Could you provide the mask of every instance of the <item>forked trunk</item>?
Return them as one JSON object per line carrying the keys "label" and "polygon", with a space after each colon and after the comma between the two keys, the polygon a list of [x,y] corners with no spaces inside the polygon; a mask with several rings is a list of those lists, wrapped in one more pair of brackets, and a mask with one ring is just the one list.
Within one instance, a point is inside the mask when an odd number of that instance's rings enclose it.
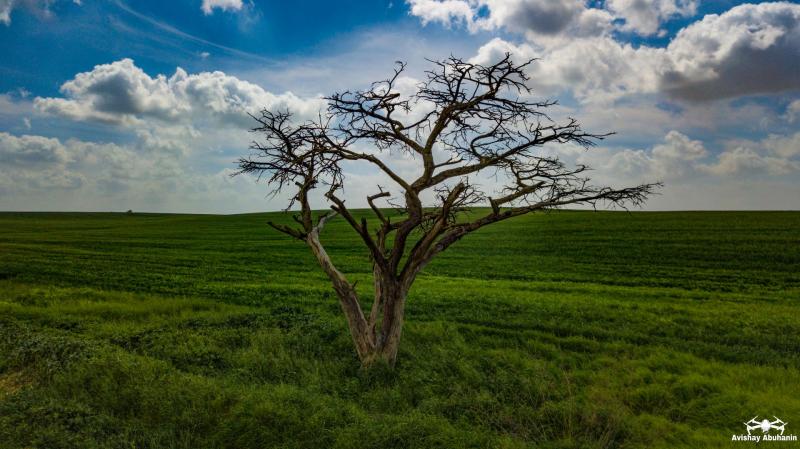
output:
{"label": "forked trunk", "polygon": [[374,334],[362,312],[355,289],[335,267],[319,240],[319,227],[307,235],[306,240],[321,266],[331,280],[349,327],[356,350],[361,360],[373,353],[375,346]]}
{"label": "forked trunk", "polygon": [[356,291],[343,275],[335,267],[319,240],[318,228],[307,235],[306,240],[321,266],[331,280],[347,322],[359,358],[365,367],[381,361],[391,366],[395,364],[403,327],[405,302],[408,289],[404,284],[387,276],[378,269],[374,269],[375,283],[375,300],[369,318],[365,317],[361,308]]}
{"label": "forked trunk", "polygon": [[368,366],[381,362],[394,366],[396,361],[398,349],[401,338],[404,319],[405,293],[394,284],[379,281],[380,287],[376,291],[376,299],[370,317],[371,324],[370,329],[372,338],[375,343],[370,353],[360,357],[363,366]]}

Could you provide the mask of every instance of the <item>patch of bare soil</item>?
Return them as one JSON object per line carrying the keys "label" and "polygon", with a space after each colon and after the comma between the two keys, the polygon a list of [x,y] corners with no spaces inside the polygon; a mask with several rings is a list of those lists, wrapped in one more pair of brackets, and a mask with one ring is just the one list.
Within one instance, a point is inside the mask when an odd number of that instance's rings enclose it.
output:
{"label": "patch of bare soil", "polygon": [[31,379],[27,376],[25,372],[20,370],[21,371],[11,371],[6,373],[0,374],[0,397],[2,397],[16,394],[18,392],[32,383]]}

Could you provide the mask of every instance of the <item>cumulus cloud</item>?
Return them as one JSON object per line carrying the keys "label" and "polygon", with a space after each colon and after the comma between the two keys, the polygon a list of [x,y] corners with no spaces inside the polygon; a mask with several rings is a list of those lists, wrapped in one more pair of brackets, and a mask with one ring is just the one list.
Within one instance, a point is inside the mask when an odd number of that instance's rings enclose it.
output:
{"label": "cumulus cloud", "polygon": [[471,32],[502,29],[536,38],[565,34],[572,38],[579,36],[596,36],[606,34],[614,28],[614,24],[623,31],[634,32],[641,35],[652,35],[661,31],[661,25],[672,18],[694,16],[697,8],[697,0],[608,0],[603,7],[589,7],[584,0],[407,0],[411,15],[419,17],[423,24],[438,23],[448,27],[465,25]]}
{"label": "cumulus cloud", "polygon": [[713,164],[701,165],[698,168],[702,171],[717,175],[729,175],[741,173],[759,174],[764,173],[774,175],[784,175],[796,171],[800,168],[800,163],[792,160],[762,154],[750,148],[744,147],[737,147],[732,150],[726,151],[720,154],[717,161]]}
{"label": "cumulus cloud", "polygon": [[641,35],[651,35],[664,33],[660,25],[673,17],[690,17],[696,14],[698,0],[608,0],[605,5],[615,17],[623,19],[624,23],[621,28],[626,31],[631,31]]}
{"label": "cumulus cloud", "polygon": [[162,156],[157,152],[143,146],[125,146],[112,143],[99,143],[70,139],[63,141],[57,138],[34,135],[24,135],[18,136],[0,131],[0,159],[4,168],[12,166],[17,168],[11,171],[16,172],[18,168],[77,170],[91,168],[99,168],[112,171],[114,176],[121,177],[137,176],[151,169],[152,167],[145,168],[139,161],[151,163]]}
{"label": "cumulus cloud", "polygon": [[127,125],[138,125],[145,121],[158,121],[172,125],[179,123],[197,125],[205,122],[241,128],[250,126],[252,119],[246,115],[265,107],[270,108],[288,109],[302,116],[313,116],[324,103],[318,98],[302,99],[291,93],[275,94],[266,91],[258,85],[244,81],[219,71],[190,74],[180,68],[169,78],[160,74],[153,77],[147,74],[129,58],[111,63],[95,66],[91,71],[78,74],[60,87],[64,97],[48,98],[38,97],[34,99],[34,108],[41,113],[65,117],[76,120],[88,120]]}
{"label": "cumulus cloud", "polygon": [[128,156],[119,161],[119,155],[131,153],[113,144],[97,144],[72,140],[65,143],[58,139],[35,135],[17,136],[0,131],[0,191],[14,195],[33,191],[52,190],[72,190],[85,185],[88,177],[78,168],[92,165],[94,169],[100,167],[101,171],[93,171],[94,176],[125,167],[129,170],[137,166],[131,163],[134,159]]}
{"label": "cumulus cloud", "polygon": [[[0,133],[0,193],[0,207],[14,209],[26,208],[24,200],[29,194],[41,199],[42,192],[47,192],[47,196],[62,197],[53,207],[71,209],[91,208],[89,204],[81,204],[82,200],[96,201],[102,199],[127,201],[134,197],[149,196],[152,201],[177,190],[177,186],[186,186],[205,179],[211,175],[193,171],[176,155],[162,152],[157,148],[148,148],[143,141],[129,145],[91,142],[74,139],[65,140],[35,135],[16,136],[8,133]],[[192,189],[183,188],[179,195],[190,195],[199,188],[195,184]],[[81,195],[73,194],[76,189],[81,189]]]}
{"label": "cumulus cloud", "polygon": [[0,117],[5,116],[12,118],[18,118],[22,116],[26,116],[33,111],[31,102],[17,95],[11,94],[0,94]]}
{"label": "cumulus cloud", "polygon": [[[252,198],[264,198],[264,188],[245,176],[230,180],[224,168],[230,169],[236,157],[246,150],[253,135],[247,132],[253,124],[247,113],[264,108],[292,110],[301,120],[315,116],[325,103],[319,98],[300,98],[290,93],[274,94],[257,85],[220,72],[205,72],[190,74],[179,68],[171,75],[148,75],[131,60],[125,59],[109,64],[98,65],[90,71],[78,74],[61,86],[62,97],[33,98],[34,111],[52,118],[94,122],[111,126],[122,144],[57,139],[40,136],[16,136],[7,134],[0,137],[0,209],[24,209],[35,203],[36,208],[94,210],[99,208],[174,211],[252,211],[264,207],[264,201],[252,202]],[[273,210],[282,205],[281,198],[268,200]],[[80,189],[80,193],[65,194],[70,189]]]}
{"label": "cumulus cloud", "polygon": [[738,96],[750,94],[778,92],[793,89],[800,89],[800,69],[797,64],[800,57],[800,5],[786,2],[740,5],[720,15],[709,15],[681,30],[666,49],[672,66],[662,76],[662,89],[678,97],[693,100],[705,100]]}
{"label": "cumulus cloud", "polygon": [[746,147],[757,148],[764,153],[780,158],[787,159],[800,156],[800,131],[790,135],[771,134],[760,141],[755,142],[751,141],[734,141],[731,146],[738,147]]}
{"label": "cumulus cloud", "polygon": [[629,94],[654,92],[660,83],[658,73],[654,68],[664,64],[664,49],[645,47],[636,48],[629,44],[620,43],[608,37],[597,37],[564,42],[545,48],[526,43],[515,45],[500,38],[493,39],[479,49],[472,61],[486,63],[495,60],[508,51],[516,58],[522,60],[538,57],[540,60],[528,67],[532,86],[537,88],[544,94],[554,94],[567,89],[576,97],[585,103],[610,101]]}
{"label": "cumulus cloud", "polygon": [[162,75],[152,78],[146,74],[128,58],[111,64],[98,65],[90,72],[80,73],[73,79],[63,84],[60,89],[68,98],[45,98],[37,97],[34,101],[35,108],[40,112],[68,117],[79,120],[94,120],[119,123],[134,121],[141,117],[147,116],[165,119],[175,119],[181,113],[186,111],[185,106],[179,103],[170,86],[169,80]]}
{"label": "cumulus cloud", "polygon": [[408,2],[411,7],[410,14],[419,17],[424,25],[432,22],[441,24],[447,27],[452,25],[462,23],[473,27],[474,13],[472,7],[467,1],[457,0],[409,0]]}
{"label": "cumulus cloud", "polygon": [[40,136],[25,135],[18,137],[4,132],[0,132],[0,162],[2,165],[19,167],[21,166],[36,167],[51,165],[57,165],[65,163],[68,159],[68,153],[57,139],[48,138]]}
{"label": "cumulus cloud", "polygon": [[637,150],[625,149],[608,155],[600,153],[604,161],[593,161],[589,153],[585,158],[588,163],[597,162],[597,168],[612,176],[627,178],[639,181],[644,180],[672,180],[680,178],[691,172],[694,161],[704,158],[708,153],[701,141],[691,139],[678,131],[672,130],[665,135],[663,142],[647,150]]}
{"label": "cumulus cloud", "polygon": [[211,15],[214,9],[219,9],[223,11],[240,11],[243,7],[243,0],[203,0],[201,7],[202,11],[207,15]]}
{"label": "cumulus cloud", "polygon": [[[674,37],[666,48],[621,43],[619,34],[611,34],[612,27],[629,27],[636,34],[657,33],[664,21],[684,13],[670,11],[668,1],[658,2],[657,20],[631,16],[619,21],[622,12],[587,7],[581,2],[458,0],[411,0],[412,12],[424,21],[479,30],[503,30],[521,35],[521,40],[495,38],[479,49],[473,60],[490,63],[509,50],[520,59],[538,57],[543,59],[529,67],[537,95],[571,92],[580,104],[556,108],[555,116],[576,115],[593,131],[620,130],[624,138],[634,137],[619,148],[602,148],[589,152],[576,151],[564,157],[593,166],[609,184],[664,180],[670,185],[684,185],[709,179],[708,186],[770,178],[789,184],[800,171],[800,135],[772,135],[760,140],[727,142],[720,153],[717,135],[702,133],[734,123],[755,124],[766,115],[763,102],[696,102],[734,96],[798,88],[792,81],[791,58],[773,61],[773,78],[745,79],[730,70],[732,58],[749,58],[757,64],[759,53],[797,51],[797,5],[789,3],[749,5],[749,12],[736,9],[699,21]],[[64,83],[59,96],[24,101],[38,112],[65,119],[107,123],[124,135],[124,145],[55,139],[39,136],[0,136],[0,189],[11,195],[0,195],[0,208],[12,208],[30,198],[39,198],[36,208],[47,208],[40,198],[54,199],[54,207],[93,209],[98,207],[182,211],[236,211],[283,207],[282,201],[264,203],[264,188],[245,178],[230,179],[225,168],[247,147],[252,119],[245,114],[261,108],[290,108],[302,117],[312,117],[325,104],[318,98],[302,98],[290,93],[271,93],[260,86],[222,72],[189,73],[179,68],[174,73],[148,74],[128,59],[98,66]],[[348,166],[348,201],[360,202],[368,187],[385,180],[363,168]],[[770,112],[772,123],[794,123],[800,115],[800,100]],[[0,116],[6,106],[20,108],[21,100],[0,94]],[[699,95],[692,93],[713,79],[722,84]],[[397,161],[398,168],[412,173],[416,161]],[[398,89],[405,91],[417,82],[412,78],[402,78]],[[25,197],[24,191],[49,188],[47,195]],[[82,206],[71,198],[92,198],[92,207]],[[662,94],[695,102],[662,101]],[[68,198],[58,193],[71,189],[84,189]],[[21,117],[30,115],[30,106],[24,114],[15,114],[16,131]],[[327,78],[334,78],[338,71],[326,68]],[[47,120],[37,120],[35,129],[42,129]],[[537,21],[548,14],[552,19],[547,24]],[[685,8],[688,3],[677,0],[671,3]]]}
{"label": "cumulus cloud", "polygon": [[702,143],[697,140],[692,140],[687,136],[677,131],[673,130],[668,133],[664,139],[664,143],[653,147],[652,153],[655,158],[663,160],[685,160],[692,161],[706,156],[707,152]]}
{"label": "cumulus cloud", "polygon": [[34,135],[17,136],[0,131],[0,210],[123,210],[127,209],[161,211],[231,211],[251,210],[261,207],[262,203],[253,206],[248,200],[259,196],[260,188],[246,178],[230,179],[231,169],[207,171],[193,168],[183,155],[149,146],[152,142],[145,139],[125,145],[84,141],[75,139],[64,140]]}
{"label": "cumulus cloud", "polygon": [[479,19],[478,23],[485,28],[497,29],[503,27],[513,32],[522,33],[535,33],[547,35],[552,35],[560,33],[566,29],[578,19],[582,12],[586,9],[582,1],[578,0],[553,1],[548,0],[485,0],[485,5],[489,12],[487,19]]}
{"label": "cumulus cloud", "polygon": [[594,8],[587,8],[583,0],[562,0],[558,1],[546,0],[406,0],[410,7],[410,14],[420,18],[423,24],[439,23],[447,27],[464,25],[472,32],[503,29],[517,33],[544,37],[553,36],[568,32],[571,36],[584,35],[597,35],[610,30],[613,18],[607,11]]}
{"label": "cumulus cloud", "polygon": [[626,95],[663,93],[681,100],[702,101],[756,94],[763,94],[800,89],[800,70],[797,63],[800,52],[800,5],[788,3],[764,3],[738,6],[720,15],[710,15],[680,31],[665,49],[643,45],[636,47],[605,35],[572,39],[528,41],[517,45],[497,37],[480,48],[473,60],[487,62],[508,51],[521,59],[539,57],[542,61],[531,66],[533,82],[549,90],[570,90],[583,102],[611,101]]}
{"label": "cumulus cloud", "polygon": [[723,151],[715,155],[711,154],[701,141],[695,140],[680,132],[673,130],[664,135],[663,142],[645,150],[624,149],[585,153],[578,158],[579,162],[595,167],[604,179],[627,180],[634,182],[661,180],[668,184],[693,180],[702,175],[711,175],[731,181],[740,181],[764,175],[782,176],[800,172],[800,133],[788,136],[782,135],[773,135],[759,141],[731,141]]}

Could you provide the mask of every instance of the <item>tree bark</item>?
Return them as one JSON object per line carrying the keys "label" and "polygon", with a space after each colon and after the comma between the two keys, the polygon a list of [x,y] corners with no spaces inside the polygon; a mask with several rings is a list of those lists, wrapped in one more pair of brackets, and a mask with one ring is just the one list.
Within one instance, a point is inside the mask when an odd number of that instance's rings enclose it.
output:
{"label": "tree bark", "polygon": [[370,327],[361,309],[355,289],[347,280],[342,273],[337,270],[319,240],[319,226],[308,234],[306,240],[317,260],[332,282],[343,312],[346,317],[354,344],[359,357],[363,361],[372,357],[376,347],[373,331]]}
{"label": "tree bark", "polygon": [[[363,366],[369,366],[381,361],[391,366],[395,365],[399,345],[401,338],[404,319],[404,311],[406,296],[393,282],[378,278],[376,282],[376,296],[369,322],[370,337],[373,344],[372,349],[365,354],[358,354]],[[351,325],[351,333],[354,331]]]}
{"label": "tree bark", "polygon": [[[358,354],[363,366],[368,366],[381,362],[393,367],[396,362],[404,321],[404,310],[406,302],[406,292],[399,283],[375,269],[375,300],[368,321],[369,341],[373,342],[371,349],[365,354]],[[351,323],[351,333],[353,331]]]}
{"label": "tree bark", "polygon": [[403,327],[406,296],[411,282],[398,280],[375,264],[373,268],[375,298],[368,319],[363,312],[355,288],[335,266],[320,241],[319,234],[325,223],[324,219],[306,235],[305,239],[321,267],[331,280],[347,322],[358,356],[363,366],[369,366],[381,360],[391,366],[395,364]]}
{"label": "tree bark", "polygon": [[406,299],[406,295],[400,286],[394,284],[390,290],[384,293],[383,306],[383,319],[378,347],[379,357],[391,366],[395,365],[404,322],[404,311]]}

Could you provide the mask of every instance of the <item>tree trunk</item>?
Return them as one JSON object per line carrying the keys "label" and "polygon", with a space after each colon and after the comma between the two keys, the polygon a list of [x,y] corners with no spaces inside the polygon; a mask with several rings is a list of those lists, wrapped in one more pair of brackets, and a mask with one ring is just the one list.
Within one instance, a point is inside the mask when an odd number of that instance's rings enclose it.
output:
{"label": "tree trunk", "polygon": [[342,273],[337,270],[319,240],[319,229],[315,229],[306,236],[306,241],[322,268],[331,280],[349,327],[356,351],[363,366],[368,366],[380,361],[384,362],[391,366],[395,365],[403,327],[406,296],[410,286],[410,281],[402,282],[381,270],[377,266],[373,269],[375,292],[375,299],[368,320],[364,315],[355,290]]}
{"label": "tree trunk", "polygon": [[404,312],[406,295],[402,288],[396,284],[388,291],[384,292],[383,307],[383,318],[380,330],[380,335],[377,340],[379,344],[376,349],[379,353],[379,358],[383,360],[392,367],[395,364],[399,345],[401,338],[404,321]]}
{"label": "tree trunk", "polygon": [[370,357],[376,348],[373,329],[371,329],[361,309],[355,289],[340,272],[336,269],[319,240],[318,228],[308,234],[306,240],[321,266],[332,282],[348,324],[355,347],[359,357],[362,361]]}

